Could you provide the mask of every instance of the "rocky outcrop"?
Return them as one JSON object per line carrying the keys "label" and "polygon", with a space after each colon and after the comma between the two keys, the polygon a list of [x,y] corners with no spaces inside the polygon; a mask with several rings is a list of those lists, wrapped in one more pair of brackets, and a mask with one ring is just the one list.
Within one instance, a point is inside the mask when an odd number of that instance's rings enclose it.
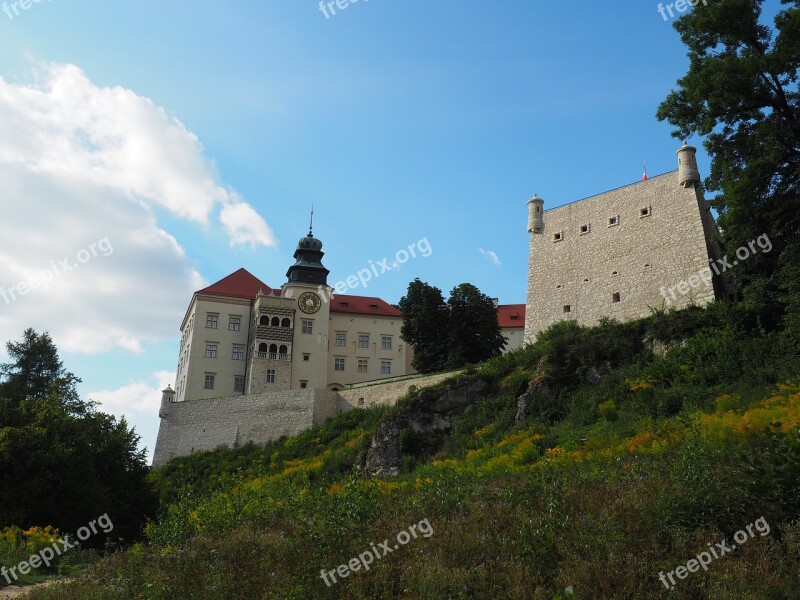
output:
{"label": "rocky outcrop", "polygon": [[449,431],[458,418],[471,409],[488,385],[481,379],[468,381],[458,380],[453,384],[443,389],[427,389],[422,391],[412,406],[391,417],[379,425],[360,466],[363,472],[369,476],[392,477],[400,473],[403,461],[401,433],[407,429],[415,433]]}

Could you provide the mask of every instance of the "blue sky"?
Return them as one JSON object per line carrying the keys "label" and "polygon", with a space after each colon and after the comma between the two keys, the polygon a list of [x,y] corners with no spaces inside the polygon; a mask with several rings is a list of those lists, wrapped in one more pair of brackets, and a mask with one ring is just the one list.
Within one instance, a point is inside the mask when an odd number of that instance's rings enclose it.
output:
{"label": "blue sky", "polygon": [[[9,303],[0,299],[0,338],[16,340],[27,326],[53,333],[67,368],[82,378],[81,395],[103,402],[104,410],[129,417],[151,453],[158,426],[159,391],[176,370],[180,322],[194,290],[243,266],[275,288],[283,283],[297,239],[306,233],[310,205],[315,206],[315,233],[324,243],[332,283],[425,238],[433,251],[351,292],[397,301],[415,276],[447,291],[466,280],[503,303],[524,303],[527,256],[526,201],[535,191],[552,207],[640,180],[644,161],[651,176],[675,169],[678,143],[654,116],[658,105],[688,66],[677,34],[650,1],[564,3],[514,0],[498,4],[460,1],[362,0],[326,19],[316,0],[125,2],[120,1],[42,0],[12,19],[0,12],[0,177],[7,183],[1,191],[0,285],[10,288],[104,238],[114,248]],[[699,151],[700,168],[707,175],[709,158]]]}

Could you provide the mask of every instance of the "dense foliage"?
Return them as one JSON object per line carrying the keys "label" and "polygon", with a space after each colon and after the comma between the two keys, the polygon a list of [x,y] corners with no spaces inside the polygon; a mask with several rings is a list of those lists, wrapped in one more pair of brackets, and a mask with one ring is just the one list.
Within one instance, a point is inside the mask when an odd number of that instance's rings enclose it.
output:
{"label": "dense foliage", "polygon": [[[64,370],[55,346],[47,333],[40,334],[28,329],[20,342],[10,342],[7,346],[11,362],[2,367],[3,379],[0,383],[0,526],[24,528],[52,526],[71,534],[106,512],[114,524],[113,539],[139,540],[146,519],[155,512],[156,498],[146,478],[148,471],[144,451],[138,448],[140,439],[125,421],[96,410],[93,404],[80,399],[75,388],[78,378]],[[89,545],[102,545],[106,540],[104,535],[85,541]]]}
{"label": "dense foliage", "polygon": [[456,369],[471,364],[475,364],[500,354],[506,343],[498,323],[497,309],[492,300],[473,285],[465,283],[455,287],[446,303],[440,289],[416,279],[409,284],[407,293],[398,304],[403,313],[402,338],[414,348],[412,365],[418,372],[427,373]]}

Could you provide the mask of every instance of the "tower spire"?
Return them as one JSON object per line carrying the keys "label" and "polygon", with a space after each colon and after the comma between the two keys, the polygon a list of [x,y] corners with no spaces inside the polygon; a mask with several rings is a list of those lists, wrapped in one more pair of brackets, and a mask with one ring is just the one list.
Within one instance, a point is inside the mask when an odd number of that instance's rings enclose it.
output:
{"label": "tower spire", "polygon": [[309,237],[313,237],[313,218],[314,212],[313,205],[312,203],[311,216],[309,229],[309,233],[308,235]]}

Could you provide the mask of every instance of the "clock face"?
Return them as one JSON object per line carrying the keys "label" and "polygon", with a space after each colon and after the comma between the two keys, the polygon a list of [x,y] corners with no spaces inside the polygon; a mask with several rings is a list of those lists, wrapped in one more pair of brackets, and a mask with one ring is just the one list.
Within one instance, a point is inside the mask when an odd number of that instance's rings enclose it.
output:
{"label": "clock face", "polygon": [[308,314],[316,313],[321,308],[321,299],[315,292],[305,292],[298,298],[298,304],[301,311]]}

